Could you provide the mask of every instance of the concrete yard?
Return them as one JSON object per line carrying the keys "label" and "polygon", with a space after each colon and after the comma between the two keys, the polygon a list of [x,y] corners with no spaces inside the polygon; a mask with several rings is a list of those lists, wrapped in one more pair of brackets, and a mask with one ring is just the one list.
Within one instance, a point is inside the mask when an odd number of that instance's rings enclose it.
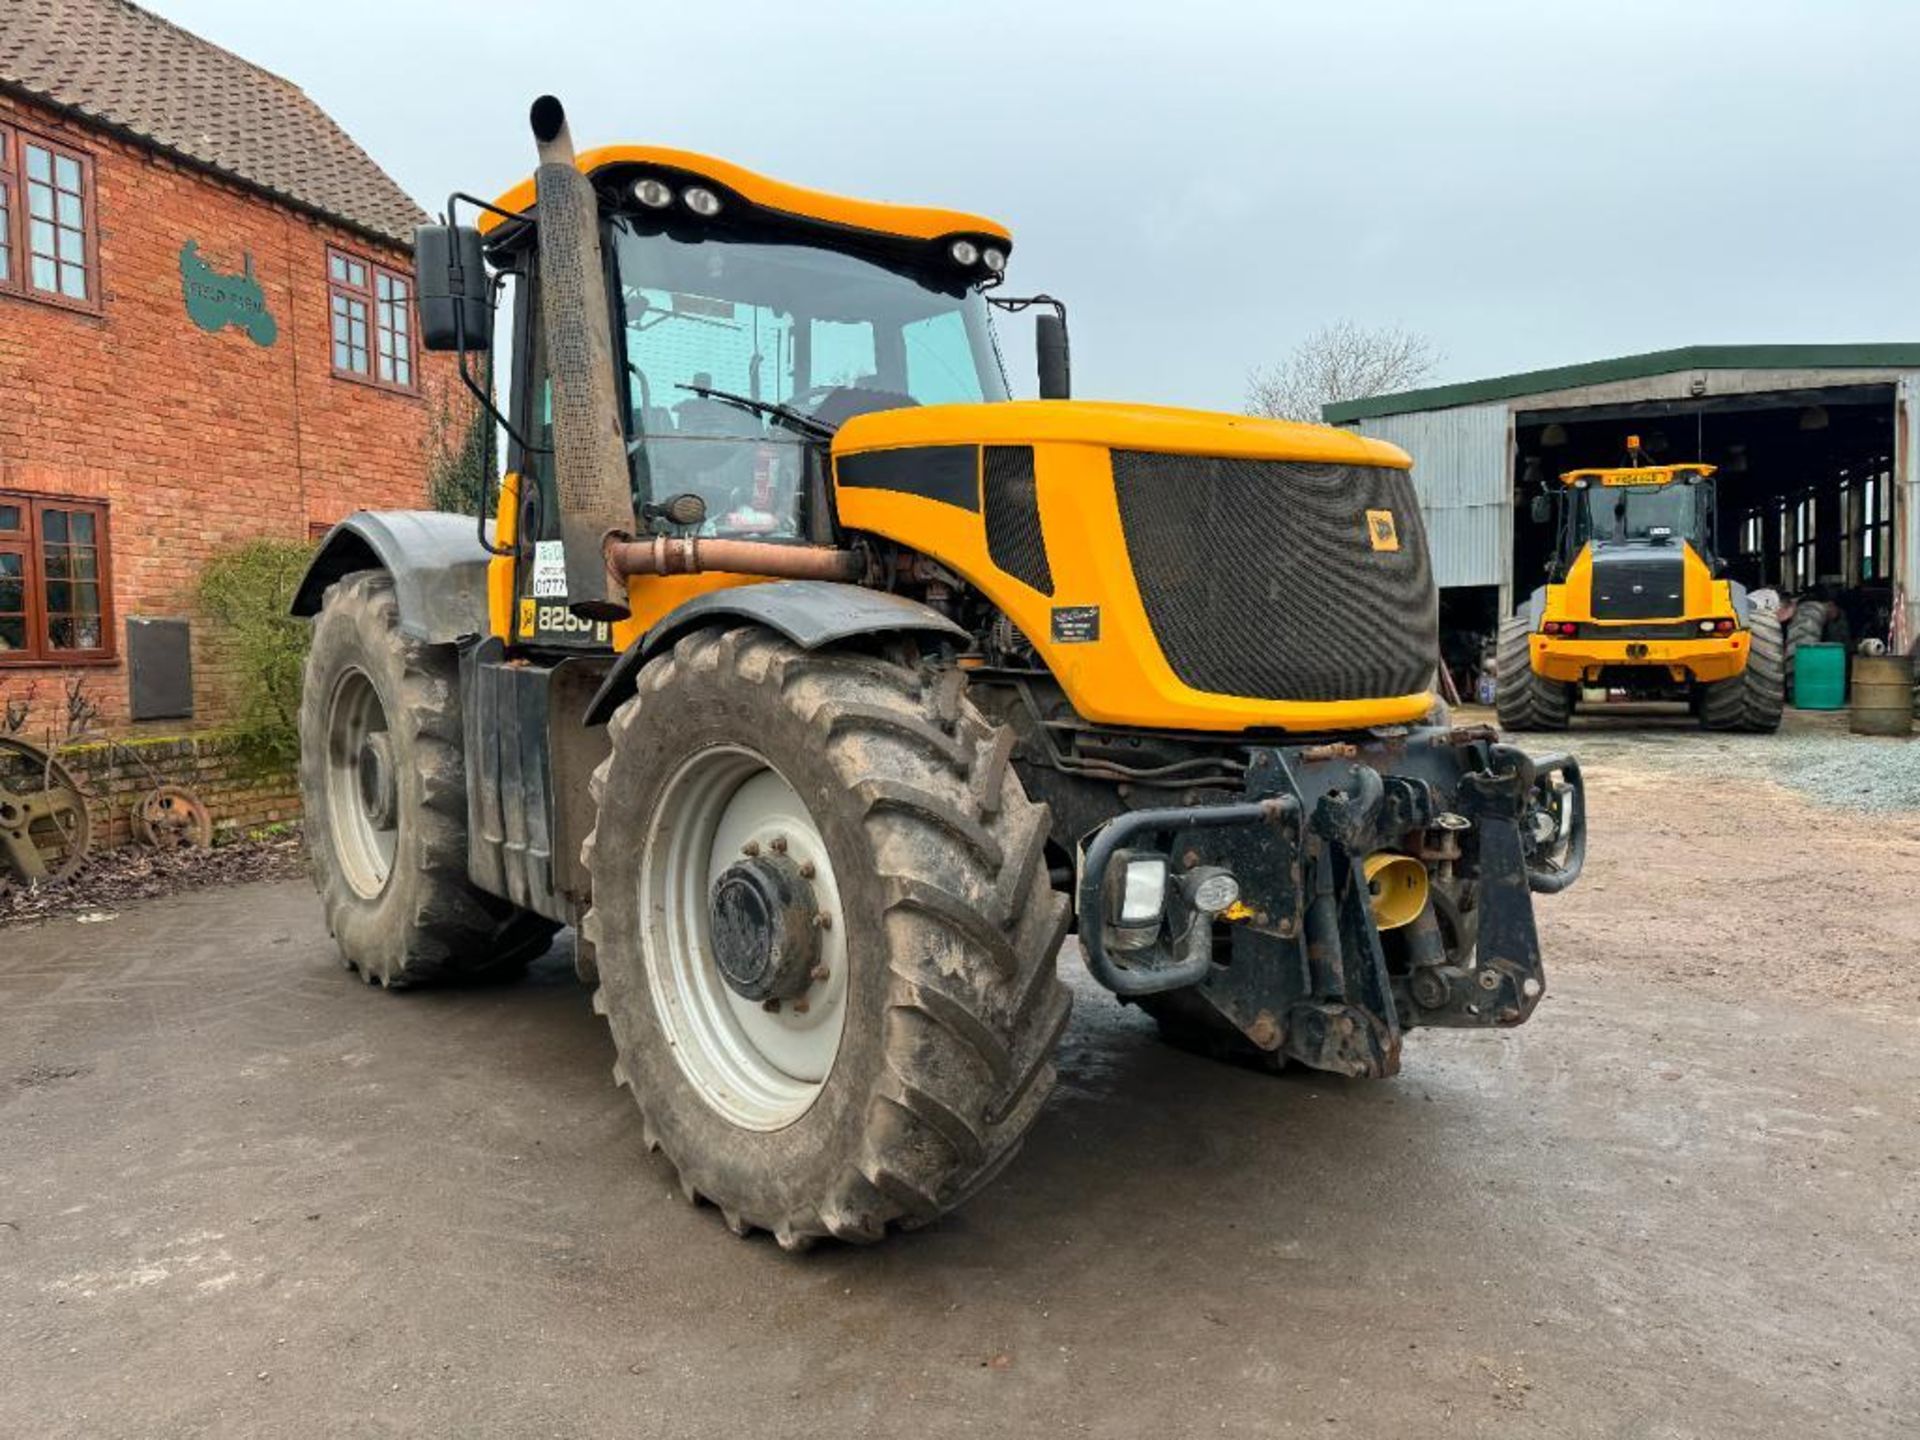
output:
{"label": "concrete yard", "polygon": [[[1676,753],[1717,743],[1658,721],[1646,735],[1597,723],[1569,737],[1588,756],[1595,840],[1586,880],[1541,907],[1551,991],[1532,1024],[1505,1034],[1416,1033],[1399,1080],[1372,1084],[1234,1071],[1169,1049],[1067,963],[1079,997],[1054,1101],[1011,1170],[956,1217],[874,1249],[787,1254],[686,1205],[609,1075],[610,1047],[561,946],[519,986],[453,993],[373,994],[337,965],[312,895],[299,883],[249,885],[152,902],[107,919],[0,930],[0,1428],[4,1436],[366,1435],[558,1436],[1231,1435],[1735,1437],[1913,1436],[1920,1426],[1920,815],[1758,782],[1736,763],[1691,775]],[[1920,750],[1888,746],[1876,766],[1920,765]]]}

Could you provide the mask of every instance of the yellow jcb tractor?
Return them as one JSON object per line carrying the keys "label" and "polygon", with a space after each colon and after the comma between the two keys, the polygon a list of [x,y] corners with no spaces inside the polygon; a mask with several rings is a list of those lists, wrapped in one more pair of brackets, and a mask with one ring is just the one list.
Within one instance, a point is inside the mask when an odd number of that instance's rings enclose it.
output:
{"label": "yellow jcb tractor", "polygon": [[1566,729],[1584,686],[1622,692],[1631,699],[1686,700],[1704,728],[1768,733],[1779,728],[1784,702],[1784,649],[1779,621],[1751,604],[1744,585],[1725,578],[1715,547],[1715,466],[1699,463],[1652,465],[1632,436],[1626,467],[1571,470],[1533,501],[1532,519],[1556,524],[1556,545],[1548,580],[1500,630],[1496,661],[1496,705],[1500,726],[1510,731]]}
{"label": "yellow jcb tractor", "polygon": [[[571,923],[645,1138],[737,1232],[862,1241],[941,1215],[1005,1167],[1047,1096],[1069,999],[1055,962],[1069,930],[1091,975],[1181,1039],[1275,1066],[1287,1060],[1361,1077],[1393,1074],[1410,1027],[1518,1025],[1543,993],[1531,894],[1565,888],[1585,850],[1578,767],[1505,747],[1491,729],[1429,726],[1438,605],[1405,454],[1335,430],[1171,409],[1069,401],[1065,315],[1048,298],[1002,299],[1010,234],[977,215],[830,197],[684,151],[623,144],[575,155],[559,104],[534,105],[539,170],[471,226],[426,226],[417,238],[420,336],[470,369],[492,346],[495,293],[511,290],[507,472],[493,516],[356,514],[327,538],[295,602],[314,624],[303,702],[301,777],[313,871],[340,954],[370,982],[395,987],[513,973]],[[1041,401],[1012,402],[989,322],[994,310],[1040,306]]]}

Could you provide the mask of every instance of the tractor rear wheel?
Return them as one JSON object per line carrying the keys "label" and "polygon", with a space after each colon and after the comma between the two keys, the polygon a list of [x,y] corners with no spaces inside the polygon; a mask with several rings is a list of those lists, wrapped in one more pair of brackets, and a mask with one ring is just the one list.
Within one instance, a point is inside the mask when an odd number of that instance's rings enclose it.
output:
{"label": "tractor rear wheel", "polygon": [[1776,616],[1756,610],[1749,615],[1750,649],[1746,665],[1739,675],[1702,686],[1698,713],[1703,729],[1765,733],[1776,731],[1781,723],[1785,692],[1785,667],[1782,631]]}
{"label": "tractor rear wheel", "polygon": [[1529,642],[1531,627],[1527,615],[1515,615],[1504,621],[1500,627],[1496,659],[1496,707],[1499,726],[1506,731],[1565,730],[1568,725],[1572,707],[1572,687],[1567,684],[1544,677],[1532,669]]}
{"label": "tractor rear wheel", "polygon": [[716,1204],[735,1233],[766,1230],[791,1249],[828,1235],[862,1243],[942,1215],[987,1182],[1011,1159],[1055,1080],[1052,1058],[1070,1003],[1055,967],[1069,906],[1048,880],[1046,807],[1030,802],[1007,760],[1012,746],[952,685],[869,655],[803,651],[765,629],[751,626],[691,633],[641,671],[637,693],[611,720],[611,752],[594,777],[597,824],[585,847],[594,901],[582,927],[599,967],[595,1006],[608,1020],[617,1053],[615,1075],[639,1104],[645,1141],[675,1165],[684,1194]]}
{"label": "tractor rear wheel", "polygon": [[401,633],[391,577],[381,571],[352,574],[329,589],[314,627],[301,700],[299,777],[311,870],[342,959],[368,982],[394,988],[436,982],[487,979],[513,974],[550,947],[557,925],[469,884],[462,726],[456,661],[450,651],[410,640]]}

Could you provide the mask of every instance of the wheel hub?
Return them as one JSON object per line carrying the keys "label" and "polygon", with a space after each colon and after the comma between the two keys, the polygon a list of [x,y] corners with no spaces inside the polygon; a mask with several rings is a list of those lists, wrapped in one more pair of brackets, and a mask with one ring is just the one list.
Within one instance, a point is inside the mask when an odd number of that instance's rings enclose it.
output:
{"label": "wheel hub", "polygon": [[361,802],[370,823],[377,829],[389,829],[393,827],[397,810],[397,790],[390,737],[386,731],[367,734],[360,750],[357,768]]}
{"label": "wheel hub", "polygon": [[709,898],[709,926],[715,961],[726,985],[735,993],[754,1002],[798,998],[808,988],[818,958],[817,901],[802,866],[783,854],[753,856],[730,867],[714,883]]}

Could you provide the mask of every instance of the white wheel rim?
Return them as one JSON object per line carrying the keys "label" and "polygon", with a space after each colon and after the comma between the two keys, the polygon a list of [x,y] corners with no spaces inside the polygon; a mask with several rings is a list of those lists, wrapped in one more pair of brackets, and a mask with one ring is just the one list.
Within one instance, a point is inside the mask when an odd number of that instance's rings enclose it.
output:
{"label": "white wheel rim", "polygon": [[[339,676],[329,700],[325,778],[327,814],[335,855],[351,890],[364,899],[377,899],[384,891],[393,868],[398,840],[397,806],[390,797],[377,801],[370,795],[366,751],[372,742],[390,745],[388,721],[378,694],[368,676],[357,668],[348,668]],[[385,786],[398,785],[397,776],[384,776]]]}
{"label": "white wheel rim", "polygon": [[[823,1089],[844,1034],[848,987],[845,926],[839,889],[824,840],[799,794],[765,758],[741,746],[704,749],[683,763],[669,780],[649,820],[639,879],[645,966],[656,1013],[680,1067],[708,1105],[737,1126],[758,1131],[781,1129],[806,1113]],[[827,927],[819,932],[818,960],[827,976],[808,986],[804,1011],[789,1001],[772,1010],[728,986],[711,951],[708,902],[715,880],[749,853],[776,849],[778,840],[794,862],[812,867],[811,886]]]}

